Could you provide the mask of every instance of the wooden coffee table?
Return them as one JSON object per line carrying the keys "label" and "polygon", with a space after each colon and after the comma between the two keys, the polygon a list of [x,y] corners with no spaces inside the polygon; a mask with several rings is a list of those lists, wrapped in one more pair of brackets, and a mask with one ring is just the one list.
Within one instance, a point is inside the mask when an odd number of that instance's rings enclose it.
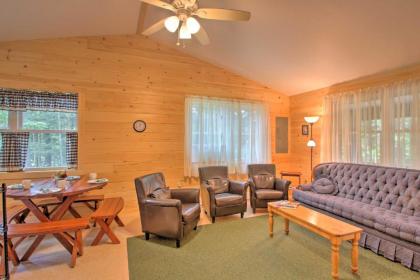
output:
{"label": "wooden coffee table", "polygon": [[332,275],[333,279],[338,279],[339,255],[339,247],[342,241],[348,240],[352,240],[352,264],[351,268],[353,273],[358,272],[358,243],[362,229],[313,210],[300,205],[295,209],[279,208],[272,203],[268,203],[269,223],[269,234],[271,238],[273,235],[273,215],[275,214],[284,218],[284,230],[287,236],[289,232],[289,220],[308,229],[317,234],[330,240],[332,253],[331,255],[332,269]]}

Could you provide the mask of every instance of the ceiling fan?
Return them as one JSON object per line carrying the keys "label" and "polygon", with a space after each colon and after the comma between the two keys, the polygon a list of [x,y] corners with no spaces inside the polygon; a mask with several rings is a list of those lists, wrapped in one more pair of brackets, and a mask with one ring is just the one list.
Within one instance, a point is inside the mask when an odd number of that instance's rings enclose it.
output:
{"label": "ceiling fan", "polygon": [[168,10],[176,14],[163,19],[162,19],[142,32],[142,35],[149,36],[159,31],[165,27],[169,32],[173,33],[178,32],[178,38],[177,45],[180,45],[179,40],[190,40],[193,34],[202,45],[206,45],[210,43],[207,33],[200,24],[196,17],[204,19],[234,21],[249,21],[251,14],[245,11],[224,9],[210,8],[199,8],[199,0],[174,0],[170,3],[159,0],[139,0],[145,3]]}

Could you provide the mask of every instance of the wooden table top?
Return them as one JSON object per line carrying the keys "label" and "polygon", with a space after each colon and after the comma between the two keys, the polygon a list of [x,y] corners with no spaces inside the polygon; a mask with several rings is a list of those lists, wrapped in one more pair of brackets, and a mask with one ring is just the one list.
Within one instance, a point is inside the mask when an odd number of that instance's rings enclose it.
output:
{"label": "wooden table top", "polygon": [[352,225],[334,218],[318,212],[309,208],[300,205],[295,209],[281,208],[277,206],[273,205],[273,203],[268,203],[269,208],[275,213],[280,215],[303,226],[308,226],[312,228],[315,228],[329,235],[340,237],[364,231],[360,228]]}
{"label": "wooden table top", "polygon": [[282,171],[281,170],[280,175],[285,176],[301,176],[302,174],[301,172],[293,171]]}
{"label": "wooden table top", "polygon": [[84,175],[81,179],[72,181],[67,181],[68,187],[58,192],[44,193],[37,193],[42,188],[53,188],[57,187],[55,180],[49,179],[33,180],[32,183],[33,184],[31,188],[26,190],[7,190],[7,197],[20,200],[23,199],[46,198],[47,197],[65,197],[70,196],[77,195],[97,189],[100,189],[107,185],[107,183],[96,183],[92,184],[87,182],[88,178]]}

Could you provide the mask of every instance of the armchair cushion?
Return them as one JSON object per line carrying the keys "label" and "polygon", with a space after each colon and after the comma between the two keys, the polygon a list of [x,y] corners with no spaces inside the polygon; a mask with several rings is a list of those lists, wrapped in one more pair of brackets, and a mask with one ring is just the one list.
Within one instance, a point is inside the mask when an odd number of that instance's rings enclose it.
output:
{"label": "armchair cushion", "polygon": [[188,223],[189,222],[193,221],[199,217],[200,215],[200,207],[199,203],[188,203],[186,204],[182,204],[182,217],[183,221]]}
{"label": "armchair cushion", "polygon": [[242,204],[243,200],[243,196],[241,195],[229,193],[221,193],[215,195],[215,202],[217,206],[222,206],[220,207],[227,206]]}
{"label": "armchair cushion", "polygon": [[257,174],[259,175],[254,175],[252,178],[255,185],[256,189],[274,189],[275,179],[275,177],[271,174]]}
{"label": "armchair cushion", "polygon": [[230,187],[228,192],[230,193],[242,195],[246,195],[246,191],[248,186],[248,182],[244,182],[231,180],[229,188]]}
{"label": "armchair cushion", "polygon": [[229,181],[228,179],[216,178],[215,179],[211,179],[207,180],[207,184],[213,189],[215,194],[224,193],[229,191]]}
{"label": "armchair cushion", "polygon": [[171,199],[171,191],[169,189],[165,188],[160,188],[155,190],[150,194],[150,198],[159,199]]}
{"label": "armchair cushion", "polygon": [[275,190],[267,189],[259,189],[257,190],[256,191],[256,195],[258,199],[267,200],[274,200],[279,199],[277,200],[283,199],[284,192]]}
{"label": "armchair cushion", "polygon": [[337,194],[338,190],[337,186],[329,179],[327,178],[320,178],[313,182],[312,188],[314,192],[321,194],[329,194],[333,195]]}
{"label": "armchair cushion", "polygon": [[182,203],[199,203],[199,195],[200,191],[199,189],[191,188],[181,188],[179,189],[170,189],[172,199],[177,199],[181,200]]}

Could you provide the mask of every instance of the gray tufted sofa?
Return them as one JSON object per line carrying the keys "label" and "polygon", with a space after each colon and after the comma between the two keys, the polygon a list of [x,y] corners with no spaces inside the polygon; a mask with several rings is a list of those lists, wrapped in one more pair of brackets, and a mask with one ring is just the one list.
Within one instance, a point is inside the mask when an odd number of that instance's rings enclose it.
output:
{"label": "gray tufted sofa", "polygon": [[317,166],[313,169],[314,180],[319,178],[326,177],[333,181],[338,188],[338,193],[334,195],[314,193],[311,189],[311,184],[303,185],[293,192],[294,199],[318,211],[356,225],[364,229],[359,245],[387,258],[394,261],[400,262],[405,266],[420,272],[420,170],[414,170],[345,163],[325,163]]}

